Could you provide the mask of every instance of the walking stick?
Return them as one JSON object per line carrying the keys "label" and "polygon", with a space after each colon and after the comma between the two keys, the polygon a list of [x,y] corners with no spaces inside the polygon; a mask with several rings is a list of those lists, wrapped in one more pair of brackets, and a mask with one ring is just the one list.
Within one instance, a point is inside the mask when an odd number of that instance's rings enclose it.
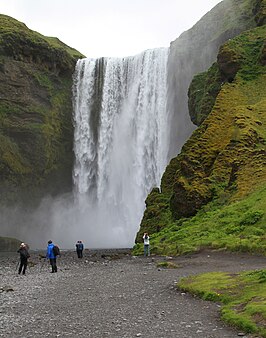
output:
{"label": "walking stick", "polygon": [[19,264],[20,264],[20,260],[19,259],[16,265],[15,272],[16,273],[17,272]]}

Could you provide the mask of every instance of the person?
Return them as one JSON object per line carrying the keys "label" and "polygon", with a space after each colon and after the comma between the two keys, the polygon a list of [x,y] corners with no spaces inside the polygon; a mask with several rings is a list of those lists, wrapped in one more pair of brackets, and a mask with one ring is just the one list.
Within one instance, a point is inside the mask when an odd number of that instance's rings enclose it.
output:
{"label": "person", "polygon": [[21,274],[21,271],[24,276],[27,268],[28,262],[28,258],[30,257],[29,250],[28,252],[29,248],[28,245],[24,243],[21,243],[20,247],[17,252],[20,254],[20,263],[19,267],[18,274]]}
{"label": "person", "polygon": [[147,232],[145,232],[143,236],[144,246],[144,256],[150,256],[150,249],[149,236]]}
{"label": "person", "polygon": [[83,252],[84,246],[82,242],[83,241],[77,241],[76,246],[76,250],[78,258],[82,258],[83,256]]}
{"label": "person", "polygon": [[52,267],[52,269],[51,273],[56,273],[57,271],[56,259],[56,255],[54,253],[54,249],[53,251],[54,245],[52,242],[52,240],[49,240],[48,243],[47,249],[46,258],[49,259],[51,267]]}

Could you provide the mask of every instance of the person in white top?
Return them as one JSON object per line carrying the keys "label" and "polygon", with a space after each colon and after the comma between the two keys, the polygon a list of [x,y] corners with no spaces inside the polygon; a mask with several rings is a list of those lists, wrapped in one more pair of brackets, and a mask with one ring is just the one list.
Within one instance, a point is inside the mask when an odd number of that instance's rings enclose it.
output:
{"label": "person in white top", "polygon": [[144,256],[150,256],[150,248],[149,237],[148,233],[144,233],[143,237],[144,245]]}

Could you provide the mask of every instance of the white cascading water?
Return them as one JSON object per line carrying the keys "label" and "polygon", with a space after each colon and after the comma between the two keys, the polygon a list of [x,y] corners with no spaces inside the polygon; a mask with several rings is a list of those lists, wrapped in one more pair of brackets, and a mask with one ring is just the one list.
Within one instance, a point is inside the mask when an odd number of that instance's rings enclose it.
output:
{"label": "white cascading water", "polygon": [[169,115],[166,108],[167,84],[167,70],[168,48],[161,48],[152,50],[148,50],[136,56],[123,58],[82,59],[77,62],[74,78],[74,143],[75,163],[73,173],[76,201],[79,211],[76,221],[78,229],[77,230],[91,247],[132,247],[143,215],[147,195],[153,187],[159,187],[162,174],[168,162],[169,138]]}

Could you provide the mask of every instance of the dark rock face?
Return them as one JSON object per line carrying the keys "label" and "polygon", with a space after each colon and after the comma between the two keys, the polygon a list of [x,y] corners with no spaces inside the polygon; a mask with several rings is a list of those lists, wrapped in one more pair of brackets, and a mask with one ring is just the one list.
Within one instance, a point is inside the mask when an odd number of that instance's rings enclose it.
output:
{"label": "dark rock face", "polygon": [[266,24],[266,1],[264,0],[256,0],[256,2],[254,8],[255,19],[258,26],[261,26]]}
{"label": "dark rock face", "polygon": [[219,68],[216,62],[209,69],[208,71],[198,74],[194,77],[189,87],[188,95],[189,97],[188,102],[189,112],[192,122],[198,126],[201,125],[204,120],[210,113],[214,105],[217,96],[221,88],[222,83],[224,82]]}
{"label": "dark rock face", "polygon": [[173,194],[171,199],[170,204],[173,214],[176,218],[185,217],[189,217],[194,215],[196,211],[200,209],[200,207],[210,201],[212,196],[211,192],[207,185],[202,185],[199,181],[199,187],[197,190],[194,186],[188,187],[182,180],[178,180],[175,184],[173,190]]}
{"label": "dark rock face", "polygon": [[241,66],[241,62],[236,52],[233,50],[222,49],[220,53],[218,54],[217,61],[218,62],[222,77],[224,81],[231,82],[233,81],[237,73]]}
{"label": "dark rock face", "polygon": [[46,194],[57,194],[71,189],[72,181],[71,177],[73,160],[72,146],[73,138],[72,115],[72,74],[74,70],[76,59],[83,56],[56,39],[48,38],[30,30],[23,24],[9,17],[1,15],[0,20],[0,108],[0,191],[3,203],[12,203],[22,198],[26,200],[35,197],[41,197]]}
{"label": "dark rock face", "polygon": [[261,65],[264,66],[266,65],[266,42],[265,42],[263,47],[260,59]]}

